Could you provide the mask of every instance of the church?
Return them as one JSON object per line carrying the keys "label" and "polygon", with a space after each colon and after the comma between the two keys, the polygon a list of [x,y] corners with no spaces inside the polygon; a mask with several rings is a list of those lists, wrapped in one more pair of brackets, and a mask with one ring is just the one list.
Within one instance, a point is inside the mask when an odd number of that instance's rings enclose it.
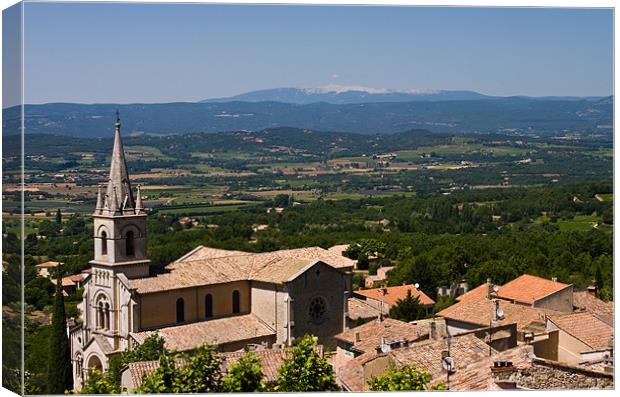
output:
{"label": "church", "polygon": [[166,273],[150,276],[147,249],[147,216],[138,185],[134,195],[130,181],[121,138],[121,123],[117,113],[109,178],[106,189],[99,187],[94,215],[94,259],[90,262],[92,270],[83,283],[84,291],[77,324],[69,329],[75,386],[78,390],[90,369],[107,370],[109,358],[143,342],[146,337],[156,332],[164,338],[167,349],[189,352],[206,342],[217,346],[219,351],[236,351],[250,344],[260,344],[268,346],[289,346],[296,337],[311,333],[319,338],[320,343],[330,346],[335,345],[334,336],[345,330],[354,261],[319,247],[314,247],[259,253],[217,249],[200,246],[165,267]]}

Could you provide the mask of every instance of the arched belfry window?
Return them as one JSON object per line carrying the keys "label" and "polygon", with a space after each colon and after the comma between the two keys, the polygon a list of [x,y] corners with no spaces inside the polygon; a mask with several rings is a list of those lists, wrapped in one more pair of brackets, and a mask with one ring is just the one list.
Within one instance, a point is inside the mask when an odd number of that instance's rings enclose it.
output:
{"label": "arched belfry window", "polygon": [[184,302],[183,298],[179,298],[176,302],[176,321],[179,323],[184,321]]}
{"label": "arched belfry window", "polygon": [[232,310],[234,314],[240,313],[240,294],[238,290],[234,290],[232,296]]}
{"label": "arched belfry window", "polygon": [[104,231],[102,231],[101,234],[101,254],[103,255],[107,255],[107,233]]}
{"label": "arched belfry window", "polygon": [[213,317],[213,298],[211,294],[207,294],[205,297],[205,317],[208,318]]}
{"label": "arched belfry window", "polygon": [[129,256],[134,256],[135,254],[134,236],[134,232],[129,230],[126,234],[126,255]]}

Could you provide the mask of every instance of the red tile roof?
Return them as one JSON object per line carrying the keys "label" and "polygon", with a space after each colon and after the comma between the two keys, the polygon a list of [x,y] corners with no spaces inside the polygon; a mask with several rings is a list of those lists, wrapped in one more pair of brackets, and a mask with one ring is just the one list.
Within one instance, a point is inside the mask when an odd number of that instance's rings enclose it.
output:
{"label": "red tile roof", "polygon": [[614,333],[614,328],[587,312],[574,313],[550,316],[549,320],[555,324],[560,329],[578,339],[594,350],[605,350],[611,346]]}
{"label": "red tile roof", "polygon": [[34,267],[39,268],[51,268],[63,265],[63,263],[61,262],[52,261],[48,261],[46,262],[35,265],[37,266]]}
{"label": "red tile roof", "polygon": [[[263,373],[264,379],[267,383],[274,383],[277,379],[277,372],[286,358],[287,350],[279,349],[258,349],[253,351],[261,362],[261,372]],[[159,366],[159,361],[155,360],[151,361],[145,361],[129,363],[125,371],[129,371],[132,382],[134,387],[139,387],[144,376],[153,373]],[[238,351],[234,352],[220,352],[216,354],[221,359],[221,372],[225,374],[229,366],[238,362],[245,353],[244,351]],[[183,357],[176,360],[176,366],[182,366],[186,364],[186,360]]]}
{"label": "red tile roof", "polygon": [[[267,338],[271,336],[275,336],[275,331],[264,323],[254,314],[243,315],[216,319],[168,327],[160,328],[157,332],[165,341],[165,345],[169,350],[182,351],[192,350],[201,345],[207,342],[213,345],[219,344],[223,345],[227,343],[246,340],[249,341],[258,338]],[[130,334],[140,343],[153,333],[153,331],[143,331]]]}
{"label": "red tile roof", "polygon": [[373,306],[368,304],[365,300],[353,297],[348,299],[348,316],[350,320],[366,319],[379,318],[380,315],[386,316],[389,314],[389,310],[386,306],[381,310]]}
{"label": "red tile roof", "polygon": [[500,287],[497,295],[502,298],[524,303],[531,304],[540,299],[566,288],[570,286],[570,285],[527,274],[524,274],[509,282]]}
{"label": "red tile roof", "polygon": [[349,343],[359,352],[369,352],[374,350],[381,345],[383,337],[388,343],[397,341],[410,342],[428,337],[430,330],[430,326],[421,326],[385,317],[382,321],[374,320],[354,328],[349,329],[335,336],[335,339]]}
{"label": "red tile roof", "polygon": [[[456,303],[436,314],[439,316],[463,322],[478,325],[482,327],[488,327],[493,316],[494,304],[492,300],[484,299]],[[524,331],[527,327],[533,323],[537,323],[544,325],[546,316],[560,314],[560,312],[548,309],[538,308],[518,304],[514,304],[507,301],[499,300],[499,305],[504,313],[504,319],[495,323],[498,325],[517,323],[517,331]]]}
{"label": "red tile roof", "polygon": [[355,291],[354,294],[364,296],[364,297],[387,303],[390,307],[396,304],[398,300],[402,300],[406,298],[408,291],[411,291],[411,295],[414,297],[419,297],[421,303],[425,305],[433,305],[436,303],[423,292],[415,287],[416,286],[411,284],[409,285],[395,286],[391,287],[360,290]]}
{"label": "red tile roof", "polygon": [[474,300],[485,299],[488,292],[489,285],[486,283],[484,283],[479,286],[467,292],[462,295],[457,297],[456,300],[460,302],[464,302]]}
{"label": "red tile roof", "polygon": [[593,296],[587,291],[573,292],[573,305],[574,307],[591,313],[602,321],[611,326],[614,326],[614,302],[605,302]]}

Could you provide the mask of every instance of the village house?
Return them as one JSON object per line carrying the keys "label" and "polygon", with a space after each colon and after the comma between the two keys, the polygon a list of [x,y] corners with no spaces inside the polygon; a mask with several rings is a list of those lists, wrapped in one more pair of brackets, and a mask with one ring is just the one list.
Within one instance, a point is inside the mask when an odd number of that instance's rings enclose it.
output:
{"label": "village house", "polygon": [[[485,390],[491,377],[489,355],[497,357],[500,353],[491,348],[482,340],[472,333],[469,333],[449,338],[429,338],[407,346],[383,351],[369,351],[349,361],[338,369],[336,373],[338,381],[344,390],[360,392],[369,390],[368,382],[374,377],[382,375],[391,366],[401,367],[405,365],[414,365],[421,370],[430,373],[432,377],[431,386],[442,382],[451,390]],[[476,377],[472,377],[468,367],[477,365],[486,361],[487,373],[481,373]],[[448,356],[452,358],[454,365],[449,372],[445,370],[442,364],[443,359]],[[518,354],[525,356],[525,351]],[[483,387],[476,385],[481,383]]]}
{"label": "village house", "polygon": [[370,321],[386,317],[389,315],[389,309],[385,306],[381,308],[376,307],[367,303],[366,300],[355,297],[348,298],[348,323],[349,327],[354,327]]}
{"label": "village house", "polygon": [[62,262],[52,261],[47,261],[34,266],[36,267],[38,276],[51,278],[53,269],[63,265],[63,263]]}
{"label": "village house", "polygon": [[600,320],[613,327],[614,325],[614,305],[613,301],[609,302],[605,302],[597,298],[593,287],[585,291],[577,291],[573,293],[573,305],[576,311],[585,311],[590,313]]}
{"label": "village house", "polygon": [[547,317],[547,328],[550,332],[557,330],[559,334],[557,337],[558,341],[557,356],[554,360],[573,365],[604,360],[613,356],[613,339],[614,331],[613,327],[602,321],[590,313],[586,312],[579,312],[577,313],[555,315]]}
{"label": "village house", "polygon": [[412,284],[406,284],[399,286],[385,287],[354,291],[353,295],[358,298],[363,299],[369,305],[381,310],[387,309],[388,313],[392,307],[396,305],[399,300],[404,300],[410,292],[413,298],[419,298],[420,303],[425,307],[428,314],[433,313],[435,302],[422,291]]}
{"label": "village house", "polygon": [[528,274],[524,274],[509,282],[500,287],[495,294],[496,297],[517,304],[540,308],[544,308],[564,312],[573,312],[573,286],[558,282],[554,279],[550,280]]}
{"label": "village house", "polygon": [[163,274],[150,276],[147,252],[147,217],[139,187],[135,194],[130,184],[120,133],[120,120],[117,116],[109,180],[105,190],[99,186],[94,214],[94,259],[90,262],[93,270],[82,282],[84,290],[80,317],[69,331],[74,374],[74,386],[78,390],[91,369],[107,370],[109,358],[138,344],[154,331],[158,331],[169,349],[189,351],[207,342],[217,345],[219,351],[235,351],[249,344],[265,344],[269,346],[289,346],[296,337],[311,333],[327,346],[335,345],[334,335],[346,330],[347,306],[351,291],[351,271],[355,261],[318,247],[314,247],[261,253],[221,250],[200,246],[167,266]]}
{"label": "village house", "polygon": [[377,269],[376,275],[368,275],[365,279],[365,288],[375,288],[385,284],[387,281],[389,272],[395,268],[392,266],[388,266],[384,267],[381,267]]}

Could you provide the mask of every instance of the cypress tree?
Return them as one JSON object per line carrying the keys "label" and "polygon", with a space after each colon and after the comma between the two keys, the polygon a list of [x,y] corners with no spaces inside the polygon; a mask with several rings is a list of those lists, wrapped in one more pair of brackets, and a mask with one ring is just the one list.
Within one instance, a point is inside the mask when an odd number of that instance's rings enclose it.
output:
{"label": "cypress tree", "polygon": [[69,340],[67,334],[67,327],[62,286],[62,282],[59,271],[56,288],[52,321],[52,331],[49,342],[50,344],[49,348],[47,378],[47,394],[64,394],[66,390],[73,390],[73,380],[70,349]]}
{"label": "cypress tree", "polygon": [[61,223],[62,225],[62,214],[60,209],[57,209],[56,215],[55,218],[56,223],[60,225]]}

